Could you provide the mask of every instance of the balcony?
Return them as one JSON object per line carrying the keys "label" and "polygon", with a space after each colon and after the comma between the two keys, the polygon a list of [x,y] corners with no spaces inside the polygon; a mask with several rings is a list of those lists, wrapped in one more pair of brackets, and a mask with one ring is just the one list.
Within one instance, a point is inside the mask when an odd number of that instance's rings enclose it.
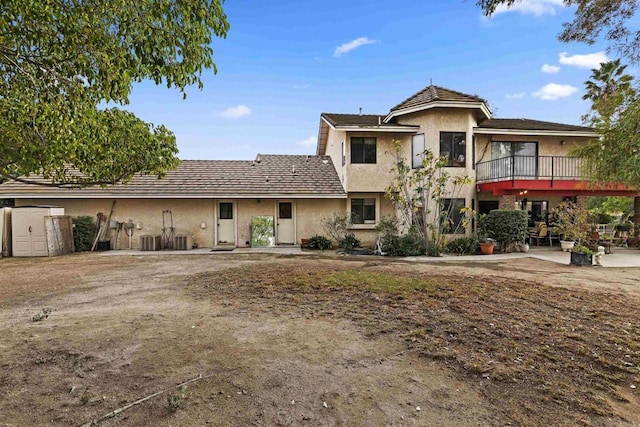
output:
{"label": "balcony", "polygon": [[543,180],[550,181],[552,188],[554,182],[559,180],[582,181],[586,180],[586,176],[583,172],[584,160],[579,158],[556,156],[519,156],[517,155],[478,163],[476,167],[477,175],[476,180],[477,184],[504,181],[531,180]]}
{"label": "balcony", "polygon": [[476,167],[476,182],[480,192],[492,191],[494,195],[513,194],[519,194],[535,192],[539,194],[609,196],[635,196],[639,194],[637,190],[630,189],[623,184],[614,184],[597,186],[590,183],[588,175],[584,170],[586,165],[584,160],[580,158],[561,156],[520,156],[517,155],[478,163]]}

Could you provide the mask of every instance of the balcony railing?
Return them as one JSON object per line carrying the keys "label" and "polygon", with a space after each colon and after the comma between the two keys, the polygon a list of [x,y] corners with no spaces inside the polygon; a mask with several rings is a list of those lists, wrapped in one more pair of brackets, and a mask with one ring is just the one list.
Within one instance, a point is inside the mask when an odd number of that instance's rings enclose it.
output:
{"label": "balcony railing", "polygon": [[586,176],[584,172],[584,161],[580,158],[557,156],[519,156],[517,155],[478,163],[476,166],[476,183],[482,183],[513,180],[549,180],[553,183],[554,180],[585,180]]}

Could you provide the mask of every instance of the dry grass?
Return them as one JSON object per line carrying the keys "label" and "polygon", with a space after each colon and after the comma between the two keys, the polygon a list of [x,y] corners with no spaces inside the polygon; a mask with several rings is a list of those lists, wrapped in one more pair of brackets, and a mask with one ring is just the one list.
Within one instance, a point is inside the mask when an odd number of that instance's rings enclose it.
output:
{"label": "dry grass", "polygon": [[463,272],[455,277],[434,274],[422,275],[407,272],[407,268],[391,268],[387,265],[325,264],[321,262],[298,261],[294,264],[267,264],[196,275],[189,279],[189,291],[200,297],[219,294],[232,294],[250,304],[258,298],[272,300],[274,311],[300,310],[311,316],[339,316],[353,319],[371,334],[394,333],[403,337],[409,347],[432,359],[449,367],[461,377],[476,384],[488,400],[509,420],[518,425],[599,425],[607,418],[626,418],[616,408],[636,393],[632,385],[640,386],[640,315],[635,301],[617,295],[546,286],[535,283],[493,277],[485,282],[465,277]]}

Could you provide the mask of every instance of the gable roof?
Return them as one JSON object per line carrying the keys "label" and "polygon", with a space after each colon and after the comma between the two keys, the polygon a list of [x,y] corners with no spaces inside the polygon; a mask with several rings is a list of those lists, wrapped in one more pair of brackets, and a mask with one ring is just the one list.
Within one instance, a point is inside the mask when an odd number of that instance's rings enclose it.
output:
{"label": "gable roof", "polygon": [[490,118],[491,115],[484,99],[476,95],[472,95],[434,85],[430,85],[414,94],[395,106],[391,108],[390,113],[386,116],[385,121],[389,121],[393,118],[401,115],[416,112],[435,107],[446,107],[469,108],[479,109],[485,118]]}
{"label": "gable roof", "polygon": [[[198,160],[183,160],[175,170],[169,171],[163,179],[150,175],[143,176],[137,175],[127,184],[110,185],[105,188],[95,187],[77,189],[46,187],[14,181],[10,181],[0,185],[0,196],[10,198],[111,198],[115,197],[130,198],[256,198],[275,198],[285,196],[304,198],[335,197],[344,198],[346,193],[329,156],[281,155],[259,155],[254,161]],[[46,182],[41,176],[31,176],[30,180]]]}
{"label": "gable roof", "polygon": [[544,121],[521,118],[498,118],[485,120],[474,129],[475,133],[502,133],[525,134],[529,133],[538,134],[562,134],[582,136],[597,136],[596,129],[589,127]]}

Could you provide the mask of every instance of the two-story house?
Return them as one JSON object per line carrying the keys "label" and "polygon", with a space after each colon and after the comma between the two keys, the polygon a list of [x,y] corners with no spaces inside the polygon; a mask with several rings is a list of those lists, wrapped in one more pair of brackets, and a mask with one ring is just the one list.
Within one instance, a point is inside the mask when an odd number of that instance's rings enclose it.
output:
{"label": "two-story house", "polygon": [[473,178],[473,184],[455,200],[449,201],[455,205],[453,222],[460,221],[459,209],[469,207],[483,214],[495,208],[528,210],[531,222],[544,220],[548,211],[568,197],[586,206],[586,197],[594,195],[634,196],[639,194],[622,186],[596,189],[591,187],[582,172],[582,159],[569,157],[570,148],[587,143],[598,136],[592,128],[526,119],[494,119],[483,98],[436,86],[430,85],[392,108],[387,115],[337,114],[325,112],[321,115],[317,154],[331,156],[347,195],[347,209],[359,223],[353,226],[364,240],[371,240],[366,230],[371,230],[383,215],[394,213],[394,208],[384,197],[384,191],[391,183],[395,159],[393,141],[400,141],[405,159],[411,159],[412,167],[417,167],[421,161],[420,153],[427,149],[436,155],[448,158],[450,174],[465,174]]}

